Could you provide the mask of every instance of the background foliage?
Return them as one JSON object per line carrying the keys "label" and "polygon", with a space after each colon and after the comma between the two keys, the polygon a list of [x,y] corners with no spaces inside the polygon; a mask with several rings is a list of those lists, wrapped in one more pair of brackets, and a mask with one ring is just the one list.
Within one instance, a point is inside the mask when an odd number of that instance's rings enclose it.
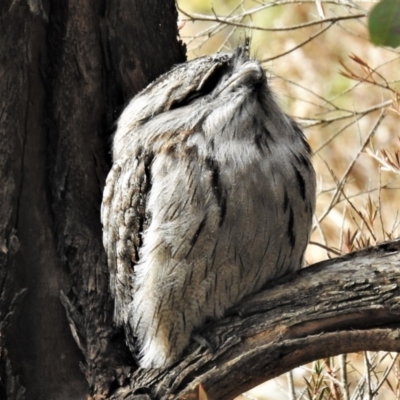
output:
{"label": "background foliage", "polygon": [[[261,61],[268,72],[271,86],[285,110],[303,125],[314,154],[313,160],[318,179],[318,197],[312,237],[305,259],[309,264],[399,236],[400,164],[400,118],[399,114],[400,80],[400,49],[372,45],[368,29],[368,14],[375,3],[363,1],[339,0],[240,0],[179,0],[180,16],[179,24],[181,36],[188,46],[189,58],[233,48],[247,35],[252,36],[252,53]],[[400,399],[400,366],[397,354],[381,352],[345,355],[315,362],[297,369],[287,376],[279,378],[243,395],[242,399],[353,399]],[[376,42],[396,45],[396,39],[388,43],[387,25],[379,23],[381,15],[371,23],[378,35]],[[393,16],[400,11],[399,0],[389,0]],[[394,25],[392,39],[396,33],[396,18],[388,18]],[[386,38],[379,39],[382,29]]]}

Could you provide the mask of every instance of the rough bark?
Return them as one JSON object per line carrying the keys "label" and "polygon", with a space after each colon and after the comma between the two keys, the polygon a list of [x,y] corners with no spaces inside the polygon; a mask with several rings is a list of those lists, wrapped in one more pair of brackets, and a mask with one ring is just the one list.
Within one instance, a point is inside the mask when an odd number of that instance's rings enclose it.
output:
{"label": "rough bark", "polygon": [[168,371],[137,370],[131,379],[131,384],[118,390],[112,399],[169,399],[196,400],[200,382],[210,399],[228,400],[264,381],[271,379],[298,366],[314,360],[344,353],[371,350],[400,351],[400,239],[339,258],[316,264],[284,278],[257,295],[247,299],[244,303],[232,309],[227,317],[221,321],[204,327],[200,333],[211,344],[214,352],[193,343],[182,361]]}
{"label": "rough bark", "polygon": [[0,326],[0,399],[84,399],[88,393],[99,398],[104,397],[123,380],[130,368],[126,361],[127,353],[112,325],[112,302],[109,295],[107,269],[101,238],[99,211],[103,184],[110,164],[109,145],[115,119],[123,105],[138,91],[159,75],[185,59],[185,48],[177,39],[177,16],[174,1],[154,0],[144,2],[140,0],[90,1],[85,0],[45,1],[3,0],[0,4]]}

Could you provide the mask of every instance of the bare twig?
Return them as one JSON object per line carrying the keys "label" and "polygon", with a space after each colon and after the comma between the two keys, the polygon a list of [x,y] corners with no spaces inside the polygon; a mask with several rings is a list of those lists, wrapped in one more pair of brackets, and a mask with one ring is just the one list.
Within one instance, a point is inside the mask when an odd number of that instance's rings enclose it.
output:
{"label": "bare twig", "polygon": [[341,379],[343,390],[343,400],[350,400],[349,389],[348,379],[347,372],[347,354],[343,354],[339,356],[340,362],[340,371]]}
{"label": "bare twig", "polygon": [[[222,17],[215,14],[212,16],[201,14],[189,13],[179,8],[179,11],[183,14],[188,17],[188,21],[202,21],[213,22],[232,26],[247,29],[264,31],[269,32],[278,32],[295,30],[302,29],[310,27],[324,23],[329,23],[332,25],[339,21],[345,20],[362,18],[367,16],[366,13],[333,17],[317,20],[295,25],[278,28],[268,28],[260,26],[251,25],[239,23],[234,21],[239,16],[229,17]],[[244,17],[245,13],[239,15],[240,19]]]}

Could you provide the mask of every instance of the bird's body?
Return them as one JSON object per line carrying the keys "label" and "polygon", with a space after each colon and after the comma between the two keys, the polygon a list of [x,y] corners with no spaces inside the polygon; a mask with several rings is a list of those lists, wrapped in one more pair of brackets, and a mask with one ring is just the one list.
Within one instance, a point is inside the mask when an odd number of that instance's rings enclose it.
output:
{"label": "bird's body", "polygon": [[268,86],[265,74],[258,62],[249,59],[245,49],[240,48],[234,53],[222,53],[181,64],[151,84],[131,101],[120,118],[113,144],[113,167],[106,182],[102,210],[104,240],[110,270],[112,294],[115,298],[115,322],[126,327],[127,335],[137,338],[143,367],[166,367],[177,361],[190,340],[192,332],[208,318],[220,318],[228,308],[249,294],[259,291],[266,282],[300,268],[309,236],[315,200],[315,179],[308,146],[300,129],[276,104]]}

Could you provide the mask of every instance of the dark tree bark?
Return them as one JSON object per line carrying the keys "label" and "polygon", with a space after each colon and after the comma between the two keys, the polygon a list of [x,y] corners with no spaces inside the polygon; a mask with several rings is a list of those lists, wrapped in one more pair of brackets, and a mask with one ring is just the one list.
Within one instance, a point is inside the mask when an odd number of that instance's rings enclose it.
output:
{"label": "dark tree bark", "polygon": [[198,383],[203,383],[210,399],[230,399],[258,383],[312,360],[340,353],[361,350],[400,350],[398,322],[400,317],[400,245],[398,241],[311,267],[286,278],[232,310],[224,320],[205,327],[200,333],[210,341],[214,352],[192,344],[181,362],[167,371],[139,371],[124,344],[124,335],[112,326],[112,300],[109,295],[107,266],[102,245],[99,209],[104,181],[111,162],[109,154],[113,125],[123,106],[133,95],[159,75],[185,59],[185,48],[178,40],[174,0],[116,0],[112,1],[64,0],[3,0],[0,4],[0,349],[0,399],[122,399],[196,399]]}
{"label": "dark tree bark", "polygon": [[127,0],[101,1],[71,0],[42,2],[38,0],[3,0],[0,5],[0,293],[1,399],[82,399],[91,394],[98,398],[106,397],[123,380],[130,369],[126,361],[127,353],[112,325],[112,303],[109,295],[106,261],[102,245],[99,212],[103,184],[110,165],[109,147],[115,119],[126,102],[153,79],[185,59],[185,48],[177,39],[177,14],[173,0]]}

